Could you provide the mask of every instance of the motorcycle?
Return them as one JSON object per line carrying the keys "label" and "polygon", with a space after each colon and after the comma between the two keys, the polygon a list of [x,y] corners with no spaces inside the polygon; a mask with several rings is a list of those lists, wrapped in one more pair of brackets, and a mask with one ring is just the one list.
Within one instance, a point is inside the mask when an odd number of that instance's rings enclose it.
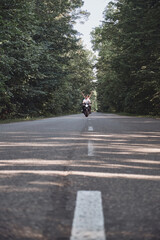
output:
{"label": "motorcycle", "polygon": [[88,103],[84,103],[86,104],[83,104],[83,112],[86,117],[88,117],[90,113],[90,105]]}

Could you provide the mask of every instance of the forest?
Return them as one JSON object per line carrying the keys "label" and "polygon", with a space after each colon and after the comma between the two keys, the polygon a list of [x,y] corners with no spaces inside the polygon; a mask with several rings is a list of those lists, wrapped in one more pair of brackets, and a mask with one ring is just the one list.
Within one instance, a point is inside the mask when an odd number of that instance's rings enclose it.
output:
{"label": "forest", "polygon": [[102,24],[92,32],[92,40],[95,51],[98,51],[99,56],[96,63],[97,73],[97,88],[99,111],[106,111],[124,112],[132,114],[153,115],[160,115],[160,0],[119,0],[110,2],[104,12]]}
{"label": "forest", "polygon": [[[84,48],[81,39],[80,34],[75,30],[74,25],[79,18],[84,20],[88,17],[89,13],[80,9],[85,3],[81,0],[0,0],[0,27],[1,25],[0,37],[0,119],[21,118],[44,116],[49,116],[80,112],[81,108],[82,97],[81,92],[87,94],[96,88],[98,104],[98,110],[104,112],[123,112],[147,115],[160,115],[160,20],[159,16],[160,10],[160,4],[159,0],[115,0],[109,3],[105,10],[102,24],[93,30],[92,35],[93,50],[98,53],[98,57],[96,61],[94,55],[88,50]],[[97,82],[93,84],[95,68],[96,68],[96,73]]]}
{"label": "forest", "polygon": [[93,60],[90,52],[83,47],[78,33],[73,27],[76,20],[81,18],[83,19],[87,17],[88,13],[80,10],[83,4],[83,0],[26,0],[1,0],[0,5],[0,23],[1,27],[0,38],[0,50],[1,54],[0,65],[0,119],[11,118],[22,118],[54,115],[78,112],[81,108],[82,96],[80,92],[91,91],[93,87],[92,81],[94,77],[93,70]]}

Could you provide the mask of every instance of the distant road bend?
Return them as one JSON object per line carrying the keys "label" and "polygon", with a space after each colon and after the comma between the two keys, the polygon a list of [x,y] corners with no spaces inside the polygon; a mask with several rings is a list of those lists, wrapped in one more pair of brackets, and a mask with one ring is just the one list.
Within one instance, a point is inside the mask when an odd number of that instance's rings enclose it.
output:
{"label": "distant road bend", "polygon": [[160,234],[160,123],[160,119],[121,116],[114,114],[93,113],[87,118],[82,114],[33,121],[4,124],[0,124],[0,240],[107,240],[160,240]]}

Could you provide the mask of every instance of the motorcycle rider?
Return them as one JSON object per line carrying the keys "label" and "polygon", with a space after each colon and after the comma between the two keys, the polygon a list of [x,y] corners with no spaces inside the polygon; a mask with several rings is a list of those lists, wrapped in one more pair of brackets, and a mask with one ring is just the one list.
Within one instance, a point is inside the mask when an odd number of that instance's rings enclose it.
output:
{"label": "motorcycle rider", "polygon": [[90,95],[86,95],[86,97],[82,92],[83,97],[84,97],[83,101],[83,105],[82,110],[83,108],[83,112],[84,114],[84,109],[86,102],[89,106],[89,110],[91,115],[91,102],[90,98],[92,94],[92,91]]}

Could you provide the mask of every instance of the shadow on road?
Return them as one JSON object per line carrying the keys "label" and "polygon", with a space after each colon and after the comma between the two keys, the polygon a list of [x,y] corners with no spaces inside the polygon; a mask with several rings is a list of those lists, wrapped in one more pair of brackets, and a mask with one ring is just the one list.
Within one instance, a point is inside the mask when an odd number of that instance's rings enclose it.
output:
{"label": "shadow on road", "polygon": [[[14,239],[19,240],[29,240],[33,239],[42,240],[61,240],[69,239],[71,228],[75,203],[76,192],[80,189],[87,190],[89,189],[102,191],[104,207],[105,222],[107,239],[141,239],[154,240],[159,239],[159,217],[157,213],[159,206],[159,185],[160,177],[159,173],[160,165],[159,159],[160,155],[160,146],[159,148],[160,137],[158,125],[159,121],[147,119],[126,117],[121,117],[110,115],[108,118],[108,123],[105,131],[102,130],[90,132],[84,131],[80,134],[75,131],[67,130],[66,132],[57,130],[52,131],[48,130],[41,132],[35,131],[9,131],[5,132],[0,144],[0,228],[0,240]],[[94,148],[94,152],[93,156],[88,156],[88,140],[92,141]],[[119,118],[120,119],[114,127],[114,130],[110,128],[112,121]],[[94,119],[98,118],[100,126],[105,116],[97,115]],[[118,125],[123,127],[118,130]],[[134,126],[131,131],[130,125]],[[155,124],[157,124],[157,129],[155,130]]]}

